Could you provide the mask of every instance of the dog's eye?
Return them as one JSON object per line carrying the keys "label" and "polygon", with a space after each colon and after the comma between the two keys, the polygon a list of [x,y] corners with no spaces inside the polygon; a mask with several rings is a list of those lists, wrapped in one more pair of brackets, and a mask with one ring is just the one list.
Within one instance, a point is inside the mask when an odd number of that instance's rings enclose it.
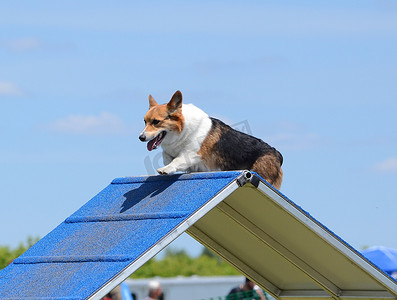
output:
{"label": "dog's eye", "polygon": [[156,119],[155,119],[152,121],[152,125],[156,125],[160,123],[160,121]]}
{"label": "dog's eye", "polygon": [[147,120],[144,120],[145,126],[147,122],[145,121]]}

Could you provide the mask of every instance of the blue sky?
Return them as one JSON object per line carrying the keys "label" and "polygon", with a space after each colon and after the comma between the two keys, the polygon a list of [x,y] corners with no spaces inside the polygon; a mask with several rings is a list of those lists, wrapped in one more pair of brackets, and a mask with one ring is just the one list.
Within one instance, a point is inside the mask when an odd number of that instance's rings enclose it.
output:
{"label": "blue sky", "polygon": [[[99,1],[70,2],[62,1],[10,1],[0,4],[0,101],[1,107],[0,130],[0,245],[16,246],[30,235],[42,237],[117,177],[150,174],[158,162],[159,150],[149,154],[138,136],[143,127],[143,117],[147,109],[149,92],[159,102],[166,102],[178,88],[183,92],[185,103],[193,103],[212,115],[232,124],[246,120],[254,134],[277,148],[284,156],[284,180],[282,192],[355,247],[382,245],[397,248],[396,214],[397,210],[397,136],[396,123],[397,101],[397,5],[395,1],[380,0],[376,1],[205,1],[198,2],[174,1],[117,2]],[[186,236],[174,244],[196,254],[201,249]]]}

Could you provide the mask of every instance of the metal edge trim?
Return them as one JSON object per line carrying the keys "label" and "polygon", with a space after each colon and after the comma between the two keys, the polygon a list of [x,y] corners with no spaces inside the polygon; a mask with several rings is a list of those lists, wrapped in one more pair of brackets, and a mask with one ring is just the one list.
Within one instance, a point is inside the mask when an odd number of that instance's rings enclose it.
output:
{"label": "metal edge trim", "polygon": [[260,181],[258,185],[258,189],[274,201],[281,207],[317,234],[328,243],[334,247],[352,261],[365,271],[376,281],[387,289],[391,293],[397,296],[397,284],[382,271],[369,262],[352,247],[345,242],[304,211],[298,207],[288,199],[287,199],[276,190],[270,187],[264,182]]}

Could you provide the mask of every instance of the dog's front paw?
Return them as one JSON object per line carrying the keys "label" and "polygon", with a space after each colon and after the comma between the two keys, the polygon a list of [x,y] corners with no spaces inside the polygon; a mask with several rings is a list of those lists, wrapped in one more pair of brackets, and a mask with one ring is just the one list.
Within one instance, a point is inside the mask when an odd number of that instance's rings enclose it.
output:
{"label": "dog's front paw", "polygon": [[162,175],[172,174],[176,172],[176,170],[173,166],[167,165],[167,166],[157,169],[157,172]]}

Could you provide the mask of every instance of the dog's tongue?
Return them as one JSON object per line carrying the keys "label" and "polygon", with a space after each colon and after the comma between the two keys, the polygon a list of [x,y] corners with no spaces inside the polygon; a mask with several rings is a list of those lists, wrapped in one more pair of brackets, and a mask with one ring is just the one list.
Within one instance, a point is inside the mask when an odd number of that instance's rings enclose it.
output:
{"label": "dog's tongue", "polygon": [[156,144],[159,138],[159,135],[157,136],[153,139],[148,142],[147,144],[147,148],[150,152],[151,151],[156,148]]}

